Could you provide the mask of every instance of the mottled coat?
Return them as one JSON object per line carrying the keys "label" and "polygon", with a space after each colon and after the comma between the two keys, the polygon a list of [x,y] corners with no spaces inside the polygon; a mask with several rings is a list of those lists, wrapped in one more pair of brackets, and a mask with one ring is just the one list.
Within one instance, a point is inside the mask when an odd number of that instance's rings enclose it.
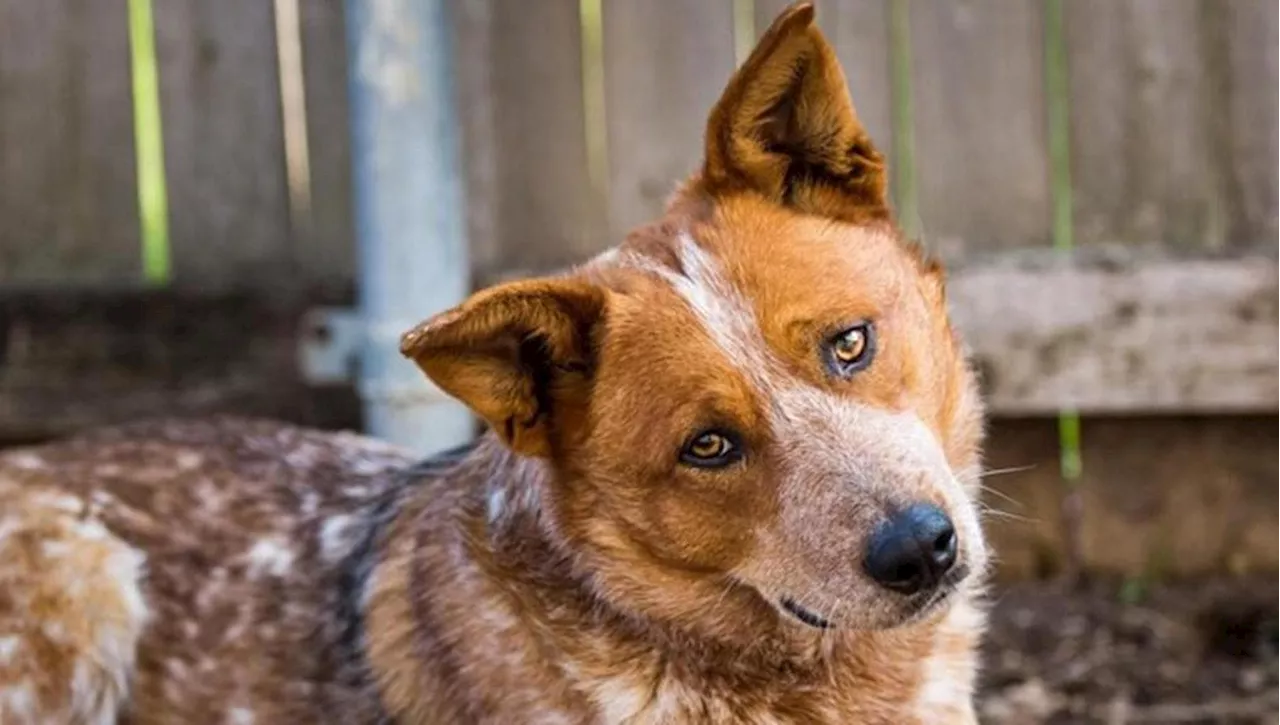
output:
{"label": "mottled coat", "polygon": [[381,710],[363,659],[359,593],[373,560],[372,540],[400,490],[408,458],[384,445],[357,436],[322,434],[265,422],[230,420],[159,422],[103,431],[57,445],[0,455],[0,722],[111,722],[116,707],[125,704],[123,722],[377,722]]}

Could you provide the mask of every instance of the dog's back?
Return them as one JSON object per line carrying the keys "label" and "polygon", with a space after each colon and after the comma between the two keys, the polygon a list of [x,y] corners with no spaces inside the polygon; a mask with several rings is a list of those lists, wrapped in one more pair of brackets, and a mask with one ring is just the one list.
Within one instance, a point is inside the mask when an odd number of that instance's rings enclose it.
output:
{"label": "dog's back", "polygon": [[394,474],[408,462],[402,453],[364,438],[308,432],[264,422],[224,420],[154,423],[114,429],[53,446],[0,454],[0,722],[112,722],[126,696],[130,712],[175,722],[378,722],[378,706],[362,657],[358,598],[380,523],[394,507],[403,476]]}

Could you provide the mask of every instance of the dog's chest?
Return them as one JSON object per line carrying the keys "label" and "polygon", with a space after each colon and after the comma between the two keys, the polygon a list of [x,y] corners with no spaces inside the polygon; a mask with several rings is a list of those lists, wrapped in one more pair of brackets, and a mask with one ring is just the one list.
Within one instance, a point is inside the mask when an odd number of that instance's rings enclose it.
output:
{"label": "dog's chest", "polygon": [[579,677],[579,689],[595,707],[600,725],[623,723],[630,725],[705,723],[757,725],[871,723],[975,723],[972,700],[976,662],[975,645],[983,627],[981,610],[964,600],[956,604],[925,636],[922,658],[902,658],[903,651],[915,648],[895,636],[884,642],[887,646],[861,651],[855,656],[837,659],[806,675],[753,671],[735,679],[732,666],[708,669],[718,675],[704,678],[671,665],[671,659],[640,657],[612,662],[612,667]]}
{"label": "dog's chest", "polygon": [[596,709],[599,725],[627,724],[632,725],[666,725],[704,723],[717,723],[749,725],[781,725],[795,723],[847,723],[852,712],[843,707],[840,699],[818,687],[787,691],[764,684],[750,689],[724,689],[671,677],[646,678],[635,673],[590,681],[585,688]]}
{"label": "dog's chest", "polygon": [[599,724],[625,723],[637,725],[657,725],[669,723],[723,722],[771,725],[784,722],[766,709],[732,702],[720,693],[707,693],[678,680],[666,678],[651,683],[631,676],[620,676],[591,682],[587,687],[590,699],[597,709]]}
{"label": "dog's chest", "polygon": [[778,725],[864,723],[904,724],[941,722],[956,723],[972,722],[969,684],[960,682],[936,682],[914,691],[862,691],[824,687],[804,688],[785,692],[766,687],[744,692],[710,691],[680,680],[668,678],[647,682],[631,676],[594,680],[585,689],[597,712],[597,722],[601,725],[673,725],[703,723],[719,723],[727,725]]}

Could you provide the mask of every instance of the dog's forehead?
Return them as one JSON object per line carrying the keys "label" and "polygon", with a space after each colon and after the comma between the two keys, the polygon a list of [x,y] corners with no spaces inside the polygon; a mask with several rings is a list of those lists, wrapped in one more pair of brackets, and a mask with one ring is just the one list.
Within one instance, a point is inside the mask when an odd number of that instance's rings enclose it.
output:
{"label": "dog's forehead", "polygon": [[629,238],[625,244],[601,258],[600,263],[616,272],[610,287],[646,301],[631,312],[633,326],[646,334],[658,333],[664,326],[687,328],[691,322],[704,330],[722,351],[758,370],[766,366],[760,356],[770,350],[786,358],[788,335],[796,325],[803,324],[811,330],[876,317],[899,298],[910,278],[902,246],[890,228],[858,227],[785,212],[756,211],[748,213],[727,204],[705,219],[655,225]]}
{"label": "dog's forehead", "polygon": [[796,214],[785,209],[739,201],[722,203],[712,223],[698,229],[698,243],[721,261],[722,270],[747,299],[751,300],[764,322],[798,312],[795,308],[819,308],[856,302],[872,306],[888,305],[904,281],[904,248],[890,225],[858,226],[815,216]]}

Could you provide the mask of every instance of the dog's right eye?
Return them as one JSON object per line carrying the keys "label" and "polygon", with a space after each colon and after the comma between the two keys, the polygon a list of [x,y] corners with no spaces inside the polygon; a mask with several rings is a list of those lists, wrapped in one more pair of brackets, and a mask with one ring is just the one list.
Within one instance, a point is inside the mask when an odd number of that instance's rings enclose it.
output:
{"label": "dog's right eye", "polygon": [[875,354],[875,330],[870,322],[862,322],[837,334],[826,342],[826,352],[828,368],[837,375],[846,378],[868,366]]}
{"label": "dog's right eye", "polygon": [[716,468],[726,466],[735,462],[741,458],[741,452],[739,446],[726,434],[716,431],[706,431],[695,436],[686,443],[681,453],[681,462],[693,466],[707,468]]}

